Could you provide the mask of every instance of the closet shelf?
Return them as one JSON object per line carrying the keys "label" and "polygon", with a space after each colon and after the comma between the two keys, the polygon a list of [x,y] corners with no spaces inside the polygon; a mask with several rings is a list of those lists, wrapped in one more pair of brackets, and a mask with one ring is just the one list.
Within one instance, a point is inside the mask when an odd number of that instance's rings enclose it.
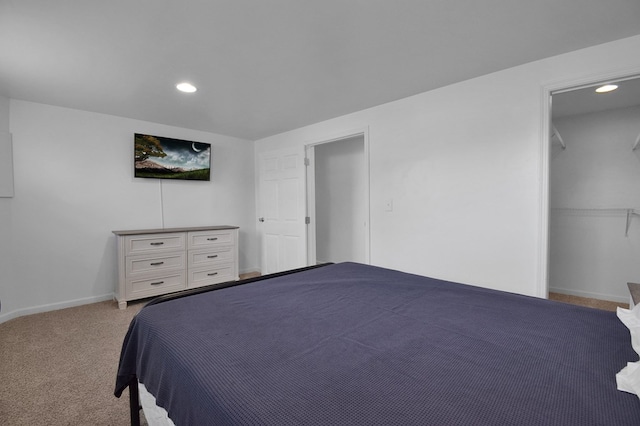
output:
{"label": "closet shelf", "polygon": [[640,211],[632,208],[552,208],[551,211],[556,213],[580,216],[621,216],[626,217],[625,234],[627,238],[633,217],[636,216],[640,217]]}

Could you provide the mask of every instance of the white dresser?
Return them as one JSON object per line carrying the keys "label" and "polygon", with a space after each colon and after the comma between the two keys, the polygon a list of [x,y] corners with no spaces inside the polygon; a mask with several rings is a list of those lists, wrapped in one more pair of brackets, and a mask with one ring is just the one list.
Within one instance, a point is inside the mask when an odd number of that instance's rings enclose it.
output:
{"label": "white dresser", "polygon": [[160,295],[186,289],[230,281],[238,279],[238,226],[209,226],[200,227],[113,231],[117,240],[117,248],[119,279],[115,294],[120,309],[125,309],[128,301]]}

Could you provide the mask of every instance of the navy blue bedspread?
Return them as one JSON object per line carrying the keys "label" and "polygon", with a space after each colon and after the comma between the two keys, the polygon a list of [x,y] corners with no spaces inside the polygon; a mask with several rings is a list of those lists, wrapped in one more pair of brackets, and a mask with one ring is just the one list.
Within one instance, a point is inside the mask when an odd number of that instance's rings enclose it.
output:
{"label": "navy blue bedspread", "polygon": [[115,391],[118,396],[134,375],[154,394],[176,425],[422,425],[640,425],[640,401],[637,396],[616,390],[615,374],[629,362],[639,359],[631,347],[629,332],[613,313],[454,283],[353,263],[344,263],[173,300],[146,307],[133,320],[123,346]]}

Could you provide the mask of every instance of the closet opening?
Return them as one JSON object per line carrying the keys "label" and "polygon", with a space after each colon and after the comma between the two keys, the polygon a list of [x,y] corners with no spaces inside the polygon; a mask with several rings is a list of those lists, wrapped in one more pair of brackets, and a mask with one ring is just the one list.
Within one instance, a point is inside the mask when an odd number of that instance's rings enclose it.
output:
{"label": "closet opening", "polygon": [[[630,299],[627,282],[640,282],[640,77],[605,81],[571,89],[559,90],[551,93],[550,144],[549,148],[548,283],[549,298],[612,310],[617,306],[628,306]],[[617,90],[597,94],[596,89],[605,84],[617,85]]]}

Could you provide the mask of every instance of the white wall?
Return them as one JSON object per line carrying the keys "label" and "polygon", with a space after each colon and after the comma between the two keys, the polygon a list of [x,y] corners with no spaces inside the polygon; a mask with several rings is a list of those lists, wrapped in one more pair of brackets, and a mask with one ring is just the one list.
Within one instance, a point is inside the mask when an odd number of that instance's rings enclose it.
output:
{"label": "white wall", "polygon": [[315,146],[316,202],[316,259],[320,262],[337,262],[348,261],[365,262],[365,229],[364,222],[366,217],[365,200],[365,175],[364,136],[359,136],[354,138]]}
{"label": "white wall", "polygon": [[[254,172],[252,167],[253,143],[229,137],[135,120],[15,100],[10,101],[10,129],[13,134],[15,177],[15,198],[2,200],[0,222],[4,233],[0,245],[0,253],[7,255],[11,269],[0,271],[1,321],[18,315],[111,298],[117,279],[116,254],[114,230],[226,224],[240,226],[240,272],[258,269],[255,231]],[[137,132],[212,143],[212,165],[211,182],[177,182],[133,178],[133,136]]]}
{"label": "white wall", "polygon": [[[546,240],[542,231],[545,221],[542,207],[545,203],[543,145],[543,87],[606,73],[640,70],[640,35],[516,67],[260,140],[256,142],[256,154],[280,148],[298,146],[317,140],[329,139],[338,133],[365,127],[369,128],[371,212],[371,263],[434,277],[532,295],[544,296],[544,259]],[[385,212],[386,200],[393,200],[393,213]]]}
{"label": "white wall", "polygon": [[626,283],[640,281],[640,218],[634,217],[626,236],[626,213],[614,209],[637,209],[640,213],[640,151],[631,151],[640,130],[640,107],[634,107],[581,115],[553,120],[566,145],[566,151],[554,145],[550,166],[550,247],[549,284],[550,290],[567,294],[626,302],[630,299]]}

